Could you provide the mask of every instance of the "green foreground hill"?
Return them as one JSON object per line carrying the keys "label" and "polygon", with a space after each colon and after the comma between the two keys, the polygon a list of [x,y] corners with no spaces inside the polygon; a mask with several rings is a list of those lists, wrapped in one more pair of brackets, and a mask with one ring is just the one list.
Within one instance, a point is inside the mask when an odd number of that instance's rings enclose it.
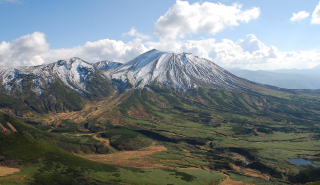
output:
{"label": "green foreground hill", "polygon": [[[185,92],[179,92],[169,89],[160,87],[155,84],[147,88],[133,90],[104,99],[105,103],[99,104],[100,100],[89,102],[79,110],[65,113],[34,113],[35,117],[25,117],[17,119],[11,115],[1,114],[1,123],[9,129],[5,122],[10,122],[19,132],[6,135],[1,131],[0,153],[3,166],[19,166],[24,174],[23,169],[36,169],[31,172],[23,183],[36,184],[72,184],[154,184],[166,182],[166,184],[203,184],[216,183],[225,178],[256,184],[306,183],[320,180],[320,170],[313,166],[299,166],[291,163],[286,159],[313,156],[310,160],[315,164],[319,164],[320,148],[319,144],[320,134],[320,95],[318,91],[295,90],[280,90],[260,88],[253,91],[231,91],[199,88]],[[129,150],[141,150],[153,142],[166,147],[166,151],[158,152],[143,158],[134,158],[130,160],[140,163],[157,164],[162,169],[138,169],[121,167],[98,163],[81,158],[87,155],[104,155]],[[0,185],[8,181],[0,179]],[[103,143],[106,139],[110,145]],[[67,120],[65,115],[70,115]]]}
{"label": "green foreground hill", "polygon": [[[0,177],[0,183],[4,185],[7,184],[37,184],[41,185],[58,184],[161,184],[164,182],[173,182],[176,184],[200,184],[214,182],[225,177],[217,172],[213,172],[202,170],[173,170],[149,169],[147,170],[131,168],[127,168],[99,163],[88,160],[67,152],[46,142],[42,142],[35,139],[36,135],[41,135],[43,132],[9,116],[1,113],[0,117],[2,122],[6,121],[10,121],[13,126],[19,131],[8,135],[1,134],[0,145],[1,165],[20,168],[21,171],[5,177]],[[152,182],[156,179],[166,179],[161,182]],[[50,133],[53,138],[60,135]],[[23,181],[18,177],[23,177]],[[20,130],[21,128],[25,131]]]}

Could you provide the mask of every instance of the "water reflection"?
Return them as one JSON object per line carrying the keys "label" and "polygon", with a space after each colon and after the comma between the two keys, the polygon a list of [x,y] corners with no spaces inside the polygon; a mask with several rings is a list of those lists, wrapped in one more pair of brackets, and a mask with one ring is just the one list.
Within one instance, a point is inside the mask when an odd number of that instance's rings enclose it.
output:
{"label": "water reflection", "polygon": [[289,162],[299,165],[312,165],[312,164],[316,167],[320,167],[320,165],[314,164],[310,161],[305,159],[299,158],[295,158],[297,159],[288,159]]}

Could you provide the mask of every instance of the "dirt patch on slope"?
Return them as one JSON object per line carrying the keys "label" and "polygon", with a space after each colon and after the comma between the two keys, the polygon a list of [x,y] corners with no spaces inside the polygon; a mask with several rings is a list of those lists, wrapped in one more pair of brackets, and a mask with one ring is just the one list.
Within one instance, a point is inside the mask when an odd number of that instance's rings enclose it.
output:
{"label": "dirt patch on slope", "polygon": [[255,185],[251,183],[246,183],[242,181],[236,181],[232,179],[228,179],[224,181],[219,185]]}
{"label": "dirt patch on slope", "polygon": [[154,141],[151,146],[145,148],[137,151],[127,151],[119,152],[111,154],[97,155],[85,155],[81,156],[81,157],[94,161],[107,164],[111,164],[116,165],[128,167],[147,168],[164,168],[163,164],[155,163],[149,162],[151,161],[144,161],[139,159],[141,159],[158,152],[166,151],[168,149],[162,145],[157,145]]}
{"label": "dirt patch on slope", "polygon": [[247,168],[243,168],[235,165],[234,164],[230,164],[234,170],[241,172],[242,172],[246,175],[259,178],[266,180],[270,179],[265,175],[258,171],[251,169]]}
{"label": "dirt patch on slope", "polygon": [[0,180],[2,180],[14,182],[24,182],[26,177],[28,176],[26,175],[8,175],[10,176],[0,177]]}
{"label": "dirt patch on slope", "polygon": [[114,150],[114,148],[110,146],[110,142],[109,139],[105,139],[105,138],[98,137],[95,135],[94,134],[93,138],[100,141],[113,152],[117,152],[115,148]]}
{"label": "dirt patch on slope", "polygon": [[49,113],[49,117],[42,120],[40,121],[45,122],[51,124],[58,124],[63,120],[69,119],[73,122],[77,123],[81,123],[86,122],[88,118],[89,119],[99,118],[104,117],[102,118],[108,117],[109,111],[113,109],[112,108],[116,106],[121,102],[120,99],[125,97],[116,95],[115,91],[111,96],[103,100],[96,102],[94,101],[87,103],[83,109],[79,111],[68,112],[56,113],[51,112]]}
{"label": "dirt patch on slope", "polygon": [[20,172],[20,169],[16,168],[12,168],[8,167],[0,166],[0,176],[4,176],[15,173],[16,172]]}
{"label": "dirt patch on slope", "polygon": [[242,181],[238,181],[231,179],[229,175],[228,174],[220,173],[226,176],[226,178],[220,180],[219,185],[255,185],[251,183],[246,183]]}
{"label": "dirt patch on slope", "polygon": [[268,180],[268,177],[262,174],[261,173],[251,169],[241,169],[241,173],[242,172],[246,175],[259,178],[266,180]]}

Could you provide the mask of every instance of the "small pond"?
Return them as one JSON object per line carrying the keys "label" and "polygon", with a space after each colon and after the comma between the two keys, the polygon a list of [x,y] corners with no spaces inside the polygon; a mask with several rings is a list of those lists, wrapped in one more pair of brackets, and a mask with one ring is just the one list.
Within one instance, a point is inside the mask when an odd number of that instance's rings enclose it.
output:
{"label": "small pond", "polygon": [[[311,161],[300,158],[295,158],[297,159],[288,159],[289,162],[299,165],[312,165],[313,163]],[[314,164],[314,166],[319,167],[320,167],[320,165]]]}

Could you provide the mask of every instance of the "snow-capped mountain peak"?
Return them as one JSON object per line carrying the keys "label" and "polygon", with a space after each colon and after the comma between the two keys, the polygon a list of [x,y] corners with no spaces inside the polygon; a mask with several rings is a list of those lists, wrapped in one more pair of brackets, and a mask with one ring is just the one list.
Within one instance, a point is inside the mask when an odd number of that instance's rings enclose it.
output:
{"label": "snow-capped mountain peak", "polygon": [[92,65],[86,62],[79,58],[74,57],[66,61],[64,60],[59,60],[53,67],[53,72],[57,75],[58,75],[61,80],[72,89],[77,89],[81,91],[87,91],[87,85],[88,77],[92,74],[94,73],[95,69]]}
{"label": "snow-capped mountain peak", "polygon": [[209,60],[203,59],[188,53],[177,53],[160,51],[153,49],[118,67],[111,69],[107,72],[110,78],[118,85],[122,88],[126,86],[129,82],[134,88],[143,88],[153,82],[157,82],[174,89],[185,90],[198,87],[228,89],[244,88],[247,86],[243,79],[238,78]]}
{"label": "snow-capped mountain peak", "polygon": [[18,90],[22,90],[27,81],[32,84],[30,89],[39,95],[42,95],[42,90],[51,83],[59,79],[66,85],[70,88],[75,90],[83,94],[87,91],[87,83],[89,76],[95,72],[95,67],[91,64],[90,64],[78,58],[75,57],[68,60],[60,60],[54,63],[49,64],[45,65],[33,66],[27,66],[7,67],[0,69],[0,80],[8,92],[11,93],[14,88]]}
{"label": "snow-capped mountain peak", "polygon": [[[86,96],[91,93],[87,83],[92,79],[100,79],[93,82],[97,85],[91,90],[102,89],[106,88],[96,83],[103,83],[109,81],[104,77],[107,77],[121,90],[128,88],[141,88],[150,86],[155,82],[161,85],[184,91],[189,89],[198,88],[196,87],[227,89],[250,88],[250,83],[245,80],[237,77],[210,61],[193,55],[189,53],[180,53],[166,52],[153,49],[140,55],[132,60],[124,64],[115,62],[103,61],[92,64],[86,62],[81,59],[76,57],[65,60],[60,60],[54,63],[44,65],[34,66],[4,67],[0,69],[0,82],[9,95],[14,90],[23,92],[25,86],[29,88],[39,96],[53,83],[59,81],[74,90]],[[100,75],[104,72],[104,76]]]}

